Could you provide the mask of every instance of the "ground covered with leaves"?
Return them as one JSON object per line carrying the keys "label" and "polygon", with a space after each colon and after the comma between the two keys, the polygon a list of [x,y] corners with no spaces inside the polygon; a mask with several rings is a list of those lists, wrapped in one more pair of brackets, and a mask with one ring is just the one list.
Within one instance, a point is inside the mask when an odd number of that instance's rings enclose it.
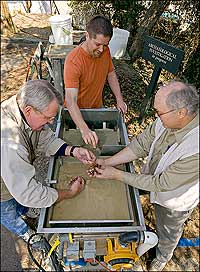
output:
{"label": "ground covered with leaves", "polygon": [[[17,35],[5,35],[2,37],[1,52],[2,56],[1,61],[1,101],[2,101],[17,93],[19,89],[25,81],[29,62],[37,46],[37,40],[36,36],[44,39],[45,41],[50,33],[50,27],[48,23],[48,16],[39,15],[27,15],[17,14],[13,19],[20,30]],[[133,136],[137,135],[143,131],[145,127],[155,119],[153,113],[150,108],[148,114],[141,126],[138,121],[138,117],[141,105],[145,95],[145,90],[150,80],[153,69],[152,65],[140,59],[134,64],[124,60],[115,60],[114,63],[124,98],[128,106],[128,112],[125,117],[128,133]],[[177,248],[173,258],[166,267],[166,271],[198,271],[199,265],[199,257],[197,248]],[[190,238],[195,238],[199,237],[199,207],[197,207],[185,224],[183,237]],[[146,224],[150,229],[155,229],[155,224],[154,211],[153,207],[150,203],[148,194],[140,195]],[[115,107],[115,100],[108,86],[106,86],[104,93],[104,104],[108,107]],[[136,171],[139,172],[144,160],[139,160],[134,162]],[[27,258],[22,257],[22,265],[24,269],[30,267],[30,262],[27,263]],[[160,79],[165,81],[170,78],[170,75],[166,73],[162,73]],[[43,164],[38,165],[42,165],[41,170],[39,166],[38,172],[42,171],[42,178],[45,174]]]}

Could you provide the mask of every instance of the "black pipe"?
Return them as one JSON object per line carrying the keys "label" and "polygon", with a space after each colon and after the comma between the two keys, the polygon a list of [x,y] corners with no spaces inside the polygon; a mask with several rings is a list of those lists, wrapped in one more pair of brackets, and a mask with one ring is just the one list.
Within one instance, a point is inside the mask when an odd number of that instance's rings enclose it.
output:
{"label": "black pipe", "polygon": [[125,247],[129,244],[127,243],[136,242],[140,242],[141,238],[141,234],[140,231],[131,231],[133,232],[128,232],[120,234],[118,239],[120,244],[123,247]]}
{"label": "black pipe", "polygon": [[[31,245],[30,240],[35,236],[39,234],[35,233],[29,237],[27,244],[28,251],[30,256],[32,260],[37,266],[38,267],[40,272],[46,272],[46,271],[37,261],[33,255],[32,250],[33,247],[34,249],[34,244],[38,243],[39,244],[40,242],[40,249],[43,249],[46,253],[47,254],[50,252],[51,248],[51,246],[45,237],[42,237],[41,240]],[[57,255],[54,250],[50,256],[51,262],[54,270],[52,271],[64,272],[63,266],[62,265],[59,261],[57,257]]]}

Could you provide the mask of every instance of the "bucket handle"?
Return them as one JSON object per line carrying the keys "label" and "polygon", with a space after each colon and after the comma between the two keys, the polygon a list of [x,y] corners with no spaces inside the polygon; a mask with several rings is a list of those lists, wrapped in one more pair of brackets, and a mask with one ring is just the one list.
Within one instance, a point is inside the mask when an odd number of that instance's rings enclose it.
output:
{"label": "bucket handle", "polygon": [[68,37],[71,33],[68,29],[66,29],[63,27],[61,27],[63,32],[64,32],[64,35],[65,33]]}

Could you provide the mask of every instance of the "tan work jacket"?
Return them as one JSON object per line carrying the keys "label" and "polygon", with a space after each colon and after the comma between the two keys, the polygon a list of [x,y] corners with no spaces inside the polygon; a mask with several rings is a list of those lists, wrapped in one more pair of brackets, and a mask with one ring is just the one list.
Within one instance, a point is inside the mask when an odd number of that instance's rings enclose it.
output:
{"label": "tan work jacket", "polygon": [[46,125],[44,127],[41,131],[32,131],[30,127],[23,120],[18,107],[15,95],[9,99],[3,102],[1,106],[1,201],[7,200],[14,198],[20,203],[25,206],[39,208],[51,206],[58,198],[58,194],[56,190],[40,183],[35,177],[35,169],[33,165],[33,162],[35,158],[35,153],[36,149],[41,152],[45,152],[46,156],[54,155],[57,151],[65,142],[58,138],[56,138],[52,130]]}

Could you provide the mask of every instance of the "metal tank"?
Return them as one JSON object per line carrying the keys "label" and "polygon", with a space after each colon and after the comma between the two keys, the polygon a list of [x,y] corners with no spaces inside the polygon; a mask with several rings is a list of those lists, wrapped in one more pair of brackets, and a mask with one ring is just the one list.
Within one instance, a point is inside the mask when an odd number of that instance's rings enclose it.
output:
{"label": "metal tank", "polygon": [[[93,260],[94,264],[98,260],[114,269],[122,269],[133,265],[139,258],[142,255],[157,243],[157,237],[154,233],[146,231],[139,193],[137,189],[121,182],[114,180],[100,180],[88,177],[86,173],[87,167],[74,158],[68,157],[51,157],[48,170],[48,185],[54,188],[66,188],[68,181],[75,176],[83,176],[87,182],[84,190],[79,195],[72,199],[68,199],[56,204],[49,208],[41,209],[37,232],[45,234],[57,234],[59,238],[59,245],[57,249],[59,258],[67,266],[73,262],[83,263]],[[124,148],[129,143],[127,131],[122,115],[118,110],[112,109],[87,109],[81,110],[82,115],[89,127],[97,133],[99,140],[97,148],[93,150],[90,145],[85,145],[83,141],[79,130],[75,125],[70,116],[68,110],[64,108],[60,113],[57,121],[56,136],[62,138],[70,145],[82,146],[88,148],[95,153],[98,158],[105,158],[113,155]],[[134,170],[132,162],[127,164],[119,165],[119,169],[133,173]],[[80,265],[81,272],[84,265]],[[78,271],[77,265],[75,268]],[[96,271],[97,267],[93,269]]]}

